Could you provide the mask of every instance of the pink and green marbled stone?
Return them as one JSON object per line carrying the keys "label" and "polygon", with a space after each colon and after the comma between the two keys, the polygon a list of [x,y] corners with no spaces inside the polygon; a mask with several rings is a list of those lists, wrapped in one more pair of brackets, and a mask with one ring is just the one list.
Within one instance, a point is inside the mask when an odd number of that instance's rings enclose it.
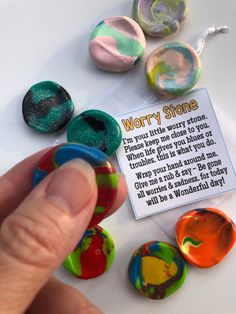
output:
{"label": "pink and green marbled stone", "polygon": [[90,38],[89,49],[91,55],[96,65],[102,69],[107,71],[118,72],[128,71],[138,62],[143,55],[146,47],[146,40],[142,30],[136,22],[130,18],[125,16],[117,16],[108,18],[100,22],[93,31]]}

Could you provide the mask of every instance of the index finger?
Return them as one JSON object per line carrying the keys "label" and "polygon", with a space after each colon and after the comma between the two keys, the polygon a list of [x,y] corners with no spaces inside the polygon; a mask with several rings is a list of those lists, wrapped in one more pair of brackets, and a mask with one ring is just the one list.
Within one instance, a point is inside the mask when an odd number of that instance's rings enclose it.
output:
{"label": "index finger", "polygon": [[46,148],[23,160],[2,176],[0,178],[0,189],[1,193],[0,198],[0,225],[6,217],[18,206],[29,193],[32,189],[33,170],[37,162],[50,148]]}

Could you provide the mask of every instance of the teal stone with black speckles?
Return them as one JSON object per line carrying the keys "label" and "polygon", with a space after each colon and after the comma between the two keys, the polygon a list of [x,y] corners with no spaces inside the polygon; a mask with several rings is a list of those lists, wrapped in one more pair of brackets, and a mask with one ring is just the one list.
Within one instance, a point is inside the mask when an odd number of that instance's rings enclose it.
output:
{"label": "teal stone with black speckles", "polygon": [[110,156],[117,150],[121,143],[122,139],[122,134],[121,129],[117,121],[112,117],[108,114],[102,111],[98,110],[87,110],[82,113],[73,119],[68,126],[67,131],[67,138],[68,142],[73,142],[83,144],[88,146],[97,148],[102,151],[107,155]]}
{"label": "teal stone with black speckles", "polygon": [[28,126],[40,132],[45,133],[51,133],[56,132],[63,128],[68,122],[71,118],[74,110],[74,106],[70,96],[66,90],[63,87],[56,83],[51,81],[44,81],[36,84],[32,86],[25,96],[23,100],[22,108],[24,120]]}

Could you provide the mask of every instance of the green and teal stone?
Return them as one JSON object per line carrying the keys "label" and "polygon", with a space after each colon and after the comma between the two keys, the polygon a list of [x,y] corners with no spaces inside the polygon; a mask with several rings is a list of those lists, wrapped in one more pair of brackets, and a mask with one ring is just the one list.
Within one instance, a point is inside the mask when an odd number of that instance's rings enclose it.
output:
{"label": "green and teal stone", "polygon": [[28,126],[40,132],[45,133],[51,133],[56,132],[63,128],[68,122],[71,118],[74,110],[74,106],[70,96],[66,90],[63,87],[56,83],[51,81],[44,81],[36,84],[32,86],[25,96],[23,100],[22,108],[24,120]]}
{"label": "green and teal stone", "polygon": [[98,110],[87,110],[82,113],[74,118],[69,124],[67,130],[67,138],[68,142],[73,142],[83,144],[88,146],[97,148],[102,151],[107,155],[110,156],[117,150],[121,143],[122,139],[122,134],[121,129],[117,121],[108,114],[102,111]]}

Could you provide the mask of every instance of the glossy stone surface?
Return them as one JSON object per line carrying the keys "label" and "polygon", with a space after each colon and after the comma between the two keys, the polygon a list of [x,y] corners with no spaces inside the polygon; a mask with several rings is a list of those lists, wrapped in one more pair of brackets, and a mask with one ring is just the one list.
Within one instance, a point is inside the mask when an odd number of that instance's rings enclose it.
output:
{"label": "glossy stone surface", "polygon": [[144,31],[146,33],[151,36],[156,37],[163,37],[171,34],[179,30],[182,23],[185,19],[188,11],[187,6],[185,0],[134,0],[133,7],[133,16],[134,18]]}
{"label": "glossy stone surface", "polygon": [[203,268],[208,268],[213,266],[220,262],[229,252],[235,243],[236,233],[235,225],[229,217],[219,210],[212,208],[202,208],[193,210],[186,213],[179,219],[176,225],[176,239],[180,250],[185,259],[192,265]]}
{"label": "glossy stone surface", "polygon": [[91,227],[98,224],[99,222],[103,220],[106,215],[113,205],[117,194],[118,184],[118,178],[116,170],[106,155],[102,152],[94,148],[89,147],[84,145],[76,144],[65,144],[53,148],[42,157],[39,161],[34,172],[33,185],[35,186],[45,177],[51,172],[65,163],[76,158],[80,158],[86,161],[91,164],[95,171],[96,177],[96,181],[98,189],[98,194],[97,201],[93,216],[88,227]]}
{"label": "glossy stone surface", "polygon": [[68,142],[72,142],[79,143],[92,147],[94,147],[102,151],[109,156],[116,152],[121,143],[122,139],[122,134],[121,129],[117,121],[105,112],[98,110],[87,110],[82,113],[73,119],[69,124],[67,130],[67,138]]}
{"label": "glossy stone surface", "polygon": [[181,287],[185,280],[187,273],[187,267],[185,262],[176,248],[168,243],[156,241],[147,242],[135,251],[130,261],[128,271],[129,279],[133,287],[139,291],[143,295],[152,299],[162,299],[168,297]]}
{"label": "glossy stone surface", "polygon": [[73,274],[81,279],[89,279],[97,277],[101,275],[109,269],[114,259],[115,253],[114,247],[114,243],[112,238],[108,232],[99,226],[96,226],[92,228],[87,230],[78,245],[74,250],[67,258],[64,263],[64,267]]}
{"label": "glossy stone surface", "polygon": [[148,58],[146,64],[146,77],[148,83],[154,91],[161,95],[168,97],[176,97],[186,93],[193,88],[200,78],[201,70],[201,61],[199,56],[195,50],[188,44],[181,42],[170,42],[154,50]]}
{"label": "glossy stone surface", "polygon": [[121,72],[130,70],[140,59],[143,55],[146,47],[146,40],[142,30],[136,22],[130,18],[125,16],[117,16],[105,19],[98,24],[92,33],[90,38],[89,49],[91,55],[96,65],[104,70],[114,72]]}
{"label": "glossy stone surface", "polygon": [[24,119],[28,126],[40,132],[45,133],[51,133],[56,132],[63,128],[71,118],[73,114],[74,108],[71,98],[67,91],[63,87],[56,83],[51,81],[43,81],[32,86],[25,96],[23,100],[22,109]]}

